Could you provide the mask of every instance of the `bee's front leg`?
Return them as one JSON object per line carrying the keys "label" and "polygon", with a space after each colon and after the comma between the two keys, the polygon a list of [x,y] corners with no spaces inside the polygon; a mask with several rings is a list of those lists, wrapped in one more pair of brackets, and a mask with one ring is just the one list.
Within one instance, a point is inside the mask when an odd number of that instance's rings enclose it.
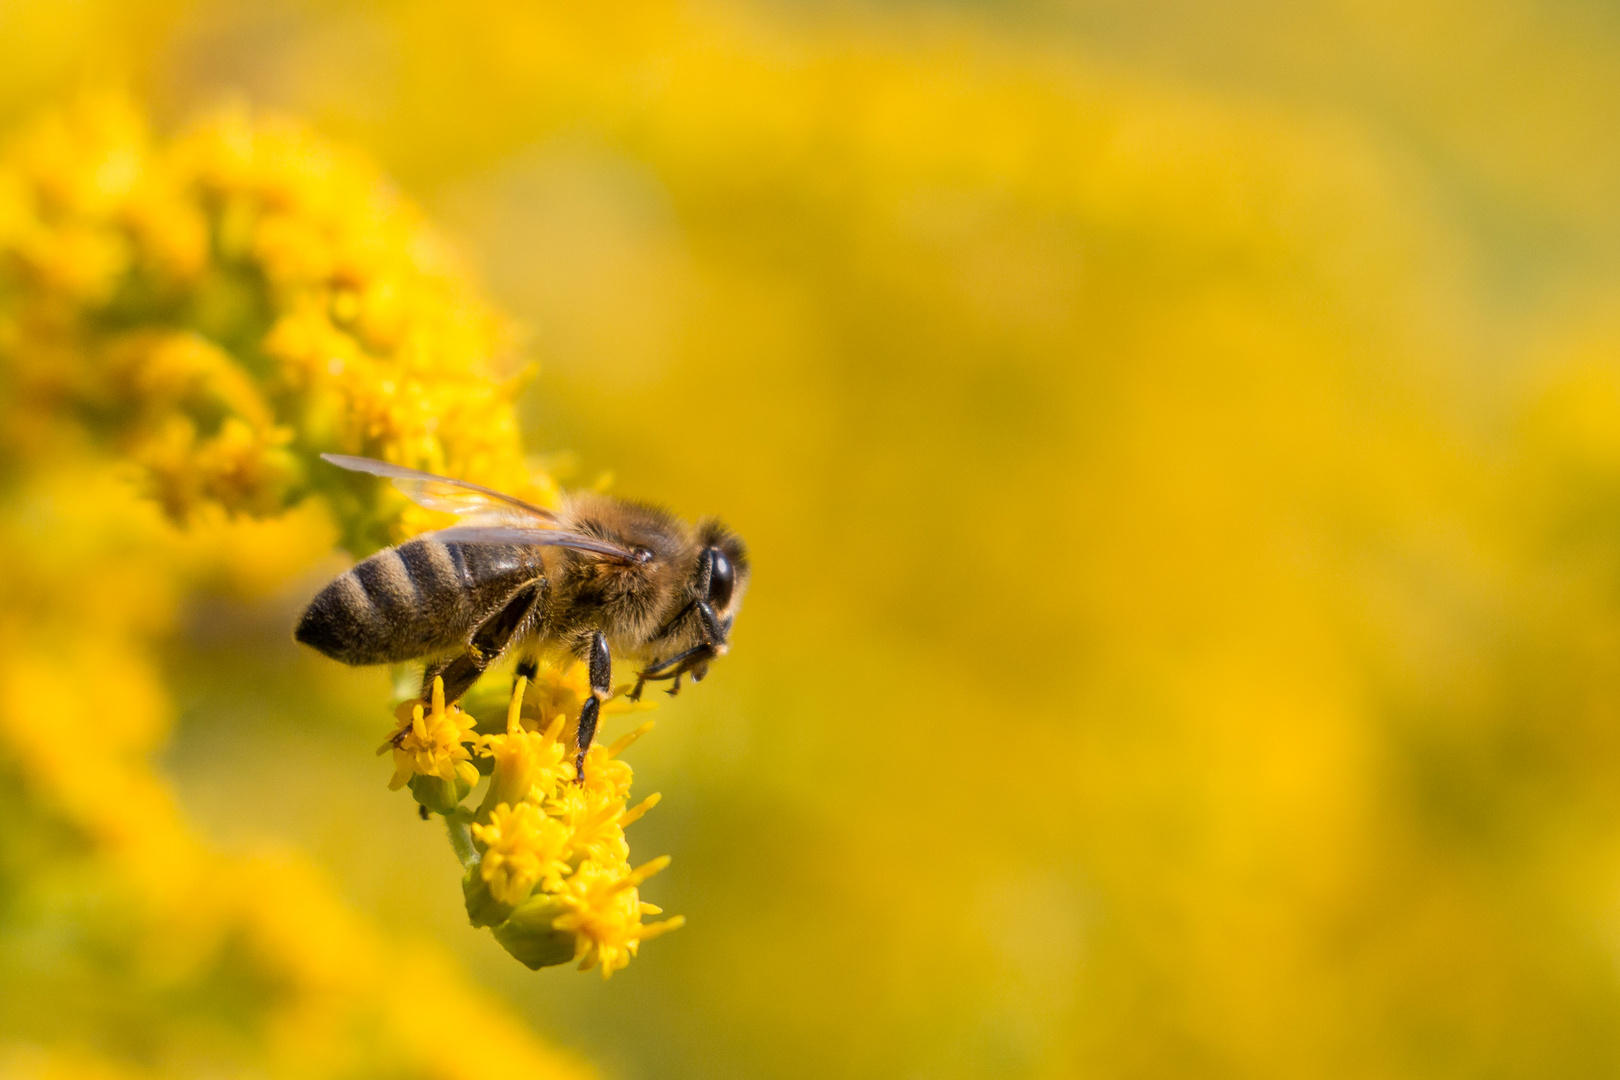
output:
{"label": "bee's front leg", "polygon": [[594,631],[591,637],[587,655],[591,696],[582,704],[576,738],[576,782],[583,783],[583,765],[586,753],[592,744],[598,722],[601,704],[611,696],[611,657],[605,635],[600,631]]}
{"label": "bee's front leg", "polygon": [[632,701],[639,701],[646,681],[675,681],[674,687],[667,692],[671,694],[678,693],[680,676],[691,672],[694,682],[700,682],[708,670],[708,660],[715,655],[716,649],[708,643],[701,643],[670,658],[655,661],[637,673],[637,682],[627,698]]}
{"label": "bee's front leg", "polygon": [[637,679],[632,689],[627,695],[627,699],[631,702],[639,702],[642,696],[645,685],[648,681],[667,681],[671,676],[665,673],[669,664],[675,662],[655,661],[645,668],[637,672]]}

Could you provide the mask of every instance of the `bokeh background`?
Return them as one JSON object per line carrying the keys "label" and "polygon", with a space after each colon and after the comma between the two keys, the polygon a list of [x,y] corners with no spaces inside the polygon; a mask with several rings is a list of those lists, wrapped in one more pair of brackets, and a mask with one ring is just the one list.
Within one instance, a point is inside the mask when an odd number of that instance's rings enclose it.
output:
{"label": "bokeh background", "polygon": [[[525,442],[564,479],[723,516],[751,542],[756,572],[733,652],[703,685],[668,703],[634,755],[638,789],[665,795],[633,837],[639,853],[675,856],[647,895],[690,920],[609,982],[559,969],[530,973],[466,923],[442,832],[418,821],[372,752],[389,723],[387,675],[337,669],[290,642],[294,614],[343,557],[286,552],[262,588],[188,591],[159,636],[169,729],[153,759],[191,828],[224,860],[291,859],[355,926],[425,957],[486,1014],[604,1077],[1593,1077],[1620,1067],[1620,12],[1594,0],[885,3],[152,2],[8,0],[0,6],[0,118],[9,128],[90,88],[127,91],[165,132],[224,100],[287,114],[377,162],[455,245],[541,368],[519,403]],[[193,995],[122,1013],[110,977],[38,936],[9,938],[0,1033],[17,1076],[80,1068],[171,1075],[256,1074],[255,1037]],[[431,1016],[435,978],[408,986]]]}

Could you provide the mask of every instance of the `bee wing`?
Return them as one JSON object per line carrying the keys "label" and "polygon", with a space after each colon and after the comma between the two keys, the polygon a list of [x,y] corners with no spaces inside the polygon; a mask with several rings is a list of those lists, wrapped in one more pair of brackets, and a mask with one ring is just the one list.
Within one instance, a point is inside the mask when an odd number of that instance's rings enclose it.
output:
{"label": "bee wing", "polygon": [[549,521],[556,521],[556,513],[478,484],[445,477],[369,458],[335,454],[321,454],[322,459],[344,469],[388,478],[396,488],[417,504],[431,510],[463,515],[493,509],[515,510]]}
{"label": "bee wing", "polygon": [[640,561],[636,553],[614,542],[568,530],[511,526],[496,526],[462,525],[436,531],[430,535],[443,542],[537,546],[557,546],[599,554],[627,562]]}

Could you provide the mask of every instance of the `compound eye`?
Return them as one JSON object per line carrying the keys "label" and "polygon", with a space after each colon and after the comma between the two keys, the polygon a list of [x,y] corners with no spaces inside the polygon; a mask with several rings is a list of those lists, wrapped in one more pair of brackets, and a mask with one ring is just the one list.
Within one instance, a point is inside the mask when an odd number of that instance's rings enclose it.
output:
{"label": "compound eye", "polygon": [[710,548],[711,570],[708,597],[709,602],[715,607],[723,610],[729,603],[734,588],[734,571],[732,565],[721,550],[717,548]]}

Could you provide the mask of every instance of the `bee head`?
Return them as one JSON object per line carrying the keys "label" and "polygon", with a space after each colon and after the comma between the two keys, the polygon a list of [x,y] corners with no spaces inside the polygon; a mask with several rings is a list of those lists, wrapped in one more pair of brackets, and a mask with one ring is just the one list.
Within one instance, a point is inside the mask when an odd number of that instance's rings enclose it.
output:
{"label": "bee head", "polygon": [[[699,523],[700,553],[694,571],[691,592],[694,600],[707,606],[718,625],[719,640],[710,642],[722,651],[746,589],[749,575],[749,564],[746,547],[740,538],[717,520],[709,519]],[[710,626],[708,636],[713,638],[716,627]]]}
{"label": "bee head", "polygon": [[681,677],[688,676],[696,683],[706,676],[710,662],[728,651],[730,633],[748,583],[750,569],[745,544],[715,519],[699,522],[696,539],[696,556],[686,579],[684,594],[674,600],[680,607],[647,642],[648,650],[665,653],[639,673],[632,700],[639,698],[643,682],[673,680],[675,684],[670,693],[678,691]]}

